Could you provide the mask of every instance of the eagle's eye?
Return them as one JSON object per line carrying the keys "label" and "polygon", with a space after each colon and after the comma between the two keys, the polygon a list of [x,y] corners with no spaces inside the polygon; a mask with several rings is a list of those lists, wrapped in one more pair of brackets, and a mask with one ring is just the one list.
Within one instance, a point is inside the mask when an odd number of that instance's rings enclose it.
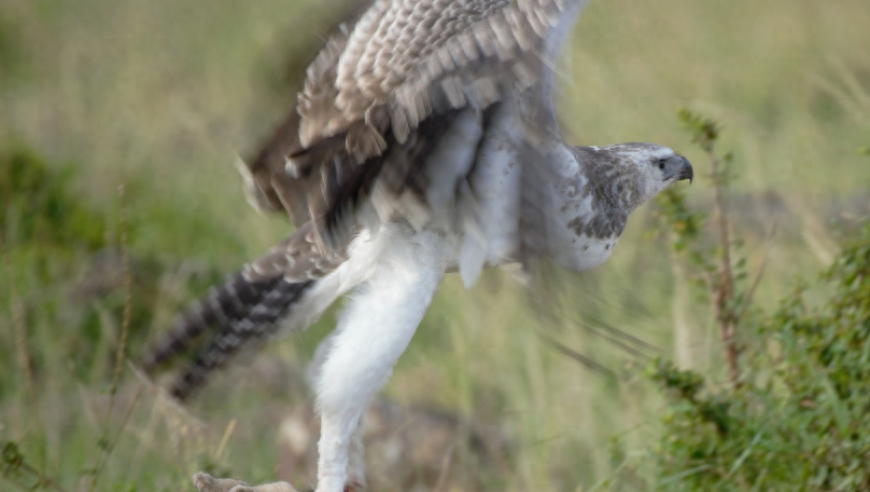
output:
{"label": "eagle's eye", "polygon": [[657,165],[660,170],[664,170],[666,163],[666,159],[660,159],[657,161]]}

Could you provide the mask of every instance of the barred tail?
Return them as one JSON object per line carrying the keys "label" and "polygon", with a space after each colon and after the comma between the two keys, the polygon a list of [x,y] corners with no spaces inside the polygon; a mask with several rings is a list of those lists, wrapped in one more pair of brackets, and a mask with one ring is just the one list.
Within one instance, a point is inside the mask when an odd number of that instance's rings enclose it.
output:
{"label": "barred tail", "polygon": [[189,309],[178,324],[152,349],[141,364],[146,373],[153,373],[158,366],[171,359],[196,349],[196,355],[187,365],[170,389],[170,393],[176,398],[183,401],[202,385],[213,370],[223,366],[246,345],[275,331],[275,323],[288,313],[315,281],[289,282],[281,276],[251,282],[238,272]]}

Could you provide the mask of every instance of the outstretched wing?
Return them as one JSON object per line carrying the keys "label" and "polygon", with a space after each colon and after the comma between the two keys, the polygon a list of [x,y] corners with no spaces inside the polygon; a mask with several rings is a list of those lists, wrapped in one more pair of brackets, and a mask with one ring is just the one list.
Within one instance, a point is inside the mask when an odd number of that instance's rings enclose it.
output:
{"label": "outstretched wing", "polygon": [[[456,110],[468,107],[482,110],[510,94],[527,90],[550,74],[556,50],[585,0],[377,0],[352,27],[346,24],[329,41],[311,65],[296,107],[268,144],[249,165],[252,190],[260,203],[271,209],[285,208],[297,224],[313,219],[318,242],[333,250],[342,248],[348,241],[348,220],[358,204],[371,199],[395,200],[420,183],[421,159],[409,160],[429,148]],[[422,194],[415,193],[423,207],[429,206]],[[400,213],[394,207],[374,207]],[[376,182],[381,193],[372,194]]]}
{"label": "outstretched wing", "polygon": [[[482,267],[487,255],[512,250],[520,240],[515,233],[526,214],[520,213],[519,181],[534,184],[525,172],[547,166],[538,159],[525,159],[521,177],[516,177],[518,156],[506,149],[535,130],[546,132],[555,125],[550,98],[554,56],[585,0],[377,0],[355,21],[342,26],[311,63],[297,104],[252,161],[242,166],[252,202],[266,210],[287,211],[297,227],[295,233],[255,260],[192,308],[142,363],[149,371],[180,353],[193,350],[198,353],[174,387],[173,394],[183,400],[212,371],[253,340],[271,333],[280,319],[292,311],[305,317],[314,316],[329,303],[318,300],[317,283],[348,259],[347,247],[355,210],[367,200],[383,220],[401,215],[416,225],[420,218],[468,195],[469,187],[487,204],[476,210],[474,221],[487,222],[484,241],[475,241],[473,233],[462,247],[464,277],[472,278]],[[468,177],[474,165],[481,168],[472,180]],[[515,109],[533,124],[518,121]],[[518,104],[493,104],[508,99]]]}

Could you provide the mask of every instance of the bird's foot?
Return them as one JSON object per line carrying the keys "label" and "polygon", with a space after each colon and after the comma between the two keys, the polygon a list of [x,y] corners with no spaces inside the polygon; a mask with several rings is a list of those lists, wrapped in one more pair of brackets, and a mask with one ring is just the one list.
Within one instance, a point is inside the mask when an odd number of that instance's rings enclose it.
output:
{"label": "bird's foot", "polygon": [[204,472],[199,472],[193,476],[193,482],[199,492],[299,492],[287,482],[276,482],[252,486],[238,479],[226,478],[215,478]]}

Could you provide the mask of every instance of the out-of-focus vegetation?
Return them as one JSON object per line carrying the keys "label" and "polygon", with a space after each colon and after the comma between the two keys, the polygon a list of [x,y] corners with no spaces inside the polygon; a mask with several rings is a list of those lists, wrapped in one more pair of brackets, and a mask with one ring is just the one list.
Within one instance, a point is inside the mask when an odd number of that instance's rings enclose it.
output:
{"label": "out-of-focus vegetation", "polygon": [[[869,423],[860,420],[863,342],[856,280],[860,244],[840,250],[840,242],[859,233],[870,202],[870,164],[861,152],[870,134],[870,15],[865,0],[756,2],[592,0],[581,19],[560,69],[559,113],[571,141],[596,144],[633,140],[660,142],[682,151],[696,164],[696,185],[671,198],[682,215],[665,227],[640,209],[610,262],[595,271],[573,276],[539,264],[529,290],[518,287],[502,272],[488,272],[470,294],[449,277],[385,392],[398,408],[427,407],[432,427],[452,428],[437,453],[415,455],[412,469],[390,466],[397,449],[387,437],[373,436],[368,468],[373,490],[431,489],[437,481],[444,490],[587,490],[591,488],[772,489],[860,489],[865,472],[851,468]],[[196,469],[238,475],[253,482],[281,478],[300,485],[313,481],[313,465],[288,466],[294,426],[287,413],[311,404],[301,375],[313,349],[333,323],[331,314],[308,332],[269,345],[261,356],[222,376],[188,409],[178,409],[124,365],[119,386],[111,385],[125,311],[125,282],[131,287],[128,354],[134,355],[206,286],[288,233],[286,220],[258,215],[246,205],[231,162],[254,146],[293,101],[293,81],[332,21],[334,5],[288,0],[181,2],[3,0],[0,6],[0,229],[4,242],[0,284],[0,439],[4,444],[0,489],[38,485],[57,490],[184,490]],[[735,293],[751,293],[752,308],[740,311],[738,384],[731,380],[721,341],[721,317],[710,308],[709,283],[689,283],[704,261],[716,274],[715,216],[697,221],[715,206],[706,151],[692,147],[673,115],[682,106],[708,115],[725,127],[717,147],[734,151],[722,161],[730,177],[726,207],[735,239]],[[124,184],[130,270],[125,276],[121,258],[118,186]],[[648,234],[650,230],[694,230],[681,246],[699,262],[669,252],[667,234]],[[605,365],[606,372],[589,372],[551,346],[551,341]],[[654,356],[676,363],[657,365],[665,396],[642,370]],[[408,409],[394,428],[414,428],[422,418]],[[403,458],[428,437],[417,436],[399,450]],[[792,463],[795,486],[776,481]],[[811,284],[822,268],[832,269],[823,283]],[[795,275],[811,283],[795,295]],[[803,439],[789,448],[791,428]],[[726,312],[746,299],[735,295]]]}
{"label": "out-of-focus vegetation", "polygon": [[870,471],[866,465],[870,450],[868,410],[870,397],[862,388],[870,375],[870,227],[865,227],[844,249],[834,262],[818,279],[826,301],[819,307],[807,301],[808,284],[799,284],[772,315],[756,314],[741,324],[746,349],[742,354],[741,386],[730,391],[714,385],[696,372],[680,370],[660,360],[653,375],[670,397],[663,418],[662,439],[648,456],[655,467],[658,489],[703,491],[716,490],[828,490],[861,491],[870,489]]}
{"label": "out-of-focus vegetation", "polygon": [[[606,483],[614,488],[709,491],[714,490],[867,490],[870,484],[866,461],[870,453],[870,440],[867,436],[869,397],[861,388],[870,370],[870,221],[866,221],[830,266],[815,278],[819,283],[812,287],[803,278],[770,315],[756,305],[752,300],[764,272],[764,264],[749,276],[744,258],[737,253],[740,231],[730,230],[728,209],[723,207],[730,187],[729,156],[719,157],[713,150],[720,131],[714,122],[682,110],[681,118],[712,162],[715,206],[711,214],[690,210],[679,190],[672,188],[658,198],[662,221],[672,237],[672,250],[684,260],[687,274],[710,303],[728,370],[728,380],[723,384],[697,372],[678,368],[669,359],[658,357],[650,364],[649,372],[667,397],[667,408],[662,412],[660,437],[645,452],[629,458],[617,440],[615,451],[622,464]],[[703,223],[714,225],[705,235]]]}

